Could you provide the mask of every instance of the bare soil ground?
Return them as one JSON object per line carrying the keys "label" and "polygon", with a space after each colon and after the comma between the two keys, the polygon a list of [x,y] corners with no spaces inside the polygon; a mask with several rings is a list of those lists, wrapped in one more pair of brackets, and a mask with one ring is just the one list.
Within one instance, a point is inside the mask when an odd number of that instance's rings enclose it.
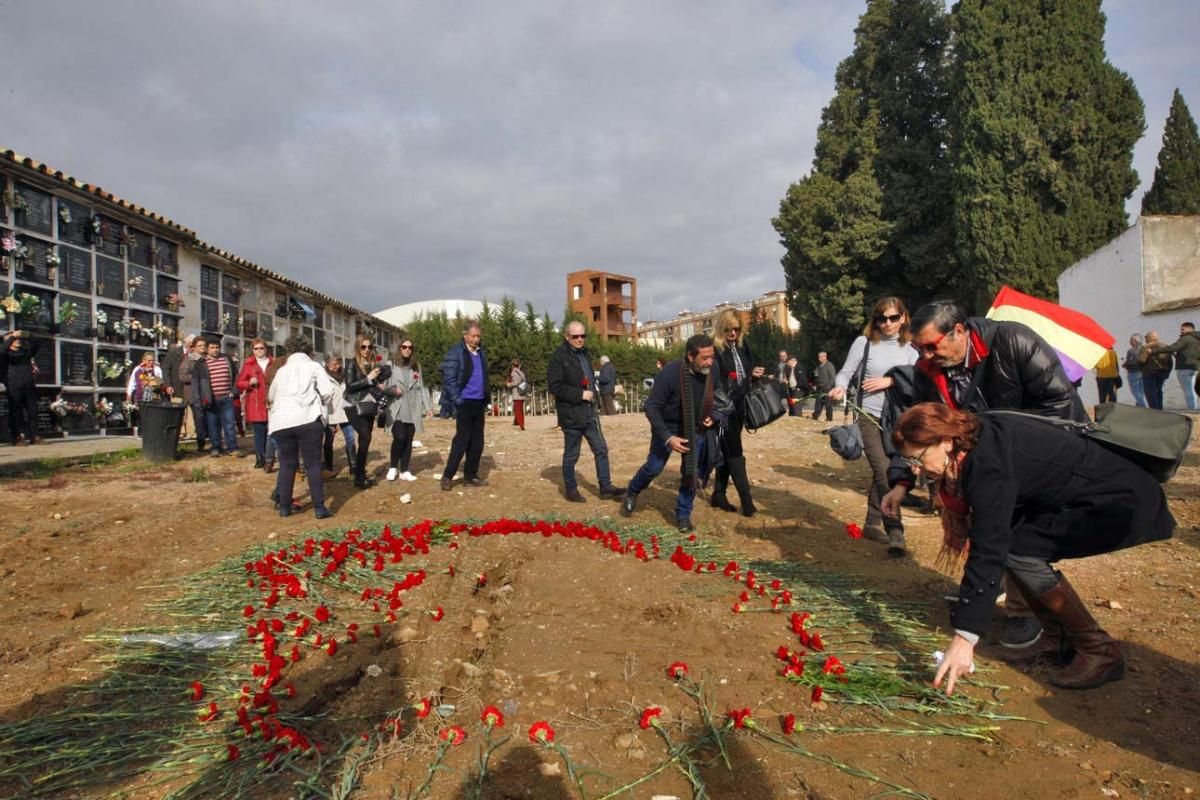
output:
{"label": "bare soil ground", "polygon": [[[806,693],[780,679],[774,650],[787,642],[779,615],[730,613],[739,589],[714,577],[684,573],[665,559],[644,563],[582,541],[518,536],[474,539],[453,556],[459,574],[487,573],[489,589],[475,593],[433,574],[414,602],[446,612],[440,626],[423,617],[402,645],[393,634],[297,667],[298,700],[375,727],[373,715],[434,693],[457,711],[446,721],[471,727],[484,704],[504,705],[513,739],[494,756],[485,797],[575,797],[553,756],[528,744],[524,731],[534,719],[548,719],[575,760],[623,783],[647,772],[663,760],[663,743],[635,724],[642,707],[660,705],[670,730],[684,736],[696,710],[662,675],[670,661],[686,660],[719,695],[719,709],[749,706],[762,725],[778,730],[778,715],[794,711],[802,724],[880,725],[870,709],[830,703],[814,708]],[[1200,458],[1192,454],[1167,490],[1179,527],[1171,541],[1062,565],[1103,626],[1123,642],[1130,671],[1124,680],[1087,693],[1057,690],[1044,670],[1022,671],[1006,666],[986,644],[977,653],[988,681],[1007,690],[966,689],[1029,721],[1006,721],[985,741],[957,737],[797,734],[806,747],[936,798],[1194,798],[1200,783]],[[267,504],[274,478],[253,469],[249,459],[190,457],[164,468],[134,462],[0,482],[0,723],[26,719],[71,702],[69,688],[99,678],[104,668],[88,635],[167,623],[149,604],[180,590],[185,579],[253,546],[292,541],[321,526],[306,512],[280,520]],[[829,451],[822,423],[788,417],[745,441],[759,514],[753,520],[701,506],[695,516],[699,536],[744,559],[787,560],[827,574],[855,575],[862,588],[911,606],[924,626],[946,629],[944,594],[955,582],[933,568],[941,533],[935,516],[908,516],[909,559],[888,560],[881,544],[846,537],[845,523],[863,520],[866,463],[844,463]],[[433,420],[413,463],[419,479],[355,491],[344,474],[329,484],[338,529],[369,521],[547,516],[620,520],[617,503],[597,499],[594,470],[586,448],[579,469],[586,506],[563,501],[558,470],[562,439],[549,418],[535,418],[523,433],[501,418],[488,421],[484,469],[489,487],[441,492],[437,482],[454,423]],[[713,798],[853,798],[877,795],[880,787],[831,767],[740,736],[730,754],[731,770],[718,759],[701,768]],[[431,726],[383,747],[365,768],[356,797],[398,797],[421,779],[438,745]],[[648,426],[639,415],[605,419],[615,482],[626,484],[645,456]],[[674,463],[641,500],[634,522],[671,524],[677,468]],[[450,753],[432,788],[432,797],[461,797],[474,754],[474,740]],[[666,769],[626,797],[692,796],[680,773]],[[78,796],[160,797],[164,789],[138,780],[81,791]],[[386,437],[376,435],[372,469],[384,472]]]}

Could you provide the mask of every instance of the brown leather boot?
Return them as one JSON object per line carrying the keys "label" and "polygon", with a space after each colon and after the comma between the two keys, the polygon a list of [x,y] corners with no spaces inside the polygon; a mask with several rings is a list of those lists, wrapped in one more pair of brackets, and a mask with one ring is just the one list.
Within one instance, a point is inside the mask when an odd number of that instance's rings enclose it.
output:
{"label": "brown leather boot", "polygon": [[1086,689],[1095,688],[1107,682],[1119,680],[1124,677],[1125,665],[1119,644],[1102,629],[1064,576],[1054,588],[1037,596],[1037,601],[1057,619],[1065,629],[1067,638],[1075,649],[1075,655],[1068,665],[1050,680],[1057,686],[1070,689]]}
{"label": "brown leather boot", "polygon": [[1041,635],[1027,647],[1017,648],[1007,647],[1001,648],[1001,658],[1007,662],[1018,665],[1031,665],[1037,662],[1046,662],[1061,666],[1068,664],[1074,656],[1074,650],[1066,635],[1065,628],[1059,620],[1040,600],[1038,596],[1028,591],[1014,578],[1009,574],[1006,581],[1006,587],[1009,592],[1019,592],[1042,625]]}

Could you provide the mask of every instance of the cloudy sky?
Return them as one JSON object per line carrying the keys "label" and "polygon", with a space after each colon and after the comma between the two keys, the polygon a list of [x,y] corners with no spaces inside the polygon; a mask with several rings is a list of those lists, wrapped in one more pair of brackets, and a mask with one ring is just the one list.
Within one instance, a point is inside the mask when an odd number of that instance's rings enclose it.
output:
{"label": "cloudy sky", "polygon": [[[514,298],[559,317],[566,299],[565,272],[594,267],[637,277],[642,321],[784,287],[779,249],[770,221],[788,184],[809,170],[819,113],[832,94],[834,68],[850,51],[862,3],[803,0],[571,2],[263,2],[255,0],[180,2],[0,0],[0,50],[5,60],[0,144],[164,214],[213,243],[372,311],[423,298]],[[1108,0],[1108,55],[1114,64],[1133,75],[1147,107],[1148,130],[1135,155],[1144,190],[1152,176],[1171,93],[1177,85],[1200,113],[1200,60],[1193,45],[1200,9],[1196,0]]]}

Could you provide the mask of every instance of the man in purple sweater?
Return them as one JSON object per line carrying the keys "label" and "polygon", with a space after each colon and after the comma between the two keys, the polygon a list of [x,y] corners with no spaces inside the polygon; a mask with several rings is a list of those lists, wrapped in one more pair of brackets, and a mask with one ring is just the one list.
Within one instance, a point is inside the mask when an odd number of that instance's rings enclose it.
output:
{"label": "man in purple sweater", "polygon": [[485,351],[481,344],[481,330],[478,321],[468,320],[463,329],[463,341],[450,349],[441,365],[443,380],[442,391],[450,406],[455,408],[456,430],[440,484],[442,491],[449,491],[461,461],[466,456],[463,485],[474,487],[486,486],[487,482],[478,475],[483,448],[488,386],[487,375],[488,365]]}

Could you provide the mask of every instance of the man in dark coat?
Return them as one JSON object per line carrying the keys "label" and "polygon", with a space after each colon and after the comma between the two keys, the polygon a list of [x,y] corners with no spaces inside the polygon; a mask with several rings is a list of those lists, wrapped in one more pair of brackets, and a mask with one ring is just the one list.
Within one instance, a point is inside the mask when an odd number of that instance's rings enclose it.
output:
{"label": "man in dark coat", "polygon": [[[953,301],[935,301],[920,308],[911,318],[912,345],[921,355],[915,367],[896,367],[887,374],[894,379],[887,398],[897,413],[918,403],[932,401],[975,413],[992,409],[1014,409],[1049,417],[1085,421],[1089,418],[1054,349],[1032,329],[1018,322],[997,322],[981,318],[968,318],[963,308]],[[1000,641],[1018,659],[1034,653],[1042,628],[1016,591],[1007,593],[1008,622]],[[884,515],[895,515],[914,481],[912,474],[897,457],[891,471],[893,487],[880,501]],[[903,370],[911,370],[911,383],[891,374]],[[911,387],[911,394],[904,398],[897,389],[901,386]]]}
{"label": "man in dark coat", "polygon": [[601,364],[597,378],[597,388],[599,392],[604,415],[616,415],[615,399],[616,381],[616,370],[608,355],[602,355],[600,359]]}
{"label": "man in dark coat", "polygon": [[488,364],[485,350],[481,343],[481,328],[477,321],[468,319],[463,330],[463,341],[453,346],[448,352],[441,365],[443,379],[442,396],[455,411],[456,429],[440,484],[442,491],[449,491],[460,464],[465,456],[463,486],[484,487],[489,483],[478,475],[483,450],[488,388]]}
{"label": "man in dark coat", "polygon": [[661,370],[645,403],[645,413],[651,425],[651,438],[648,458],[630,482],[624,498],[622,513],[627,517],[636,510],[636,497],[663,471],[672,451],[682,456],[681,480],[675,508],[677,526],[682,533],[694,530],[691,520],[697,486],[717,464],[721,452],[716,440],[716,425],[729,413],[717,404],[711,370],[714,359],[714,344],[710,337],[698,333],[687,340],[684,359],[668,362]]}
{"label": "man in dark coat", "polygon": [[596,391],[592,383],[592,369],[589,355],[585,345],[586,330],[582,322],[572,321],[567,326],[564,341],[552,354],[547,365],[547,380],[549,391],[556,399],[557,420],[564,436],[562,467],[565,498],[571,502],[586,502],[578,490],[575,469],[580,453],[582,441],[585,437],[594,456],[601,499],[620,499],[625,490],[612,486],[607,445],[597,417]]}
{"label": "man in dark coat", "polygon": [[1195,411],[1197,407],[1194,388],[1197,370],[1200,365],[1200,334],[1196,333],[1194,323],[1185,322],[1181,323],[1179,338],[1171,345],[1157,345],[1154,349],[1160,352],[1173,353],[1175,357],[1174,370],[1186,403],[1188,410]]}
{"label": "man in dark coat", "polygon": [[812,418],[818,420],[823,406],[826,413],[826,420],[830,422],[833,418],[833,400],[827,395],[835,387],[837,370],[828,359],[828,352],[820,351],[817,356],[818,364],[813,373],[813,380],[815,395],[814,411]]}

